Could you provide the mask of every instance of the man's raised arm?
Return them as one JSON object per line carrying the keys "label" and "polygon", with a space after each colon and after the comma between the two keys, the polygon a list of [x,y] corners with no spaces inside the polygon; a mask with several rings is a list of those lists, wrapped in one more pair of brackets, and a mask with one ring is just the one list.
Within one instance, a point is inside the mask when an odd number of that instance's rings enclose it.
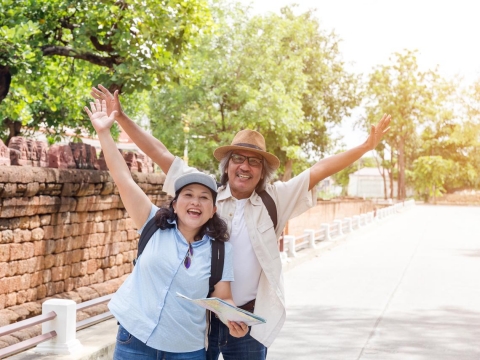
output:
{"label": "man's raised arm", "polygon": [[107,114],[109,115],[114,111],[116,111],[115,119],[136,145],[161,168],[165,175],[168,171],[175,158],[173,154],[166,148],[164,144],[149,133],[143,129],[132,120],[123,112],[118,96],[118,90],[112,95],[108,89],[101,85],[97,88],[92,88],[91,95],[94,99],[105,100],[107,107]]}
{"label": "man's raised arm", "polygon": [[383,136],[389,129],[389,124],[391,119],[390,115],[385,114],[376,126],[372,125],[371,128],[371,132],[365,143],[341,153],[322,159],[310,168],[310,176],[309,191],[320,181],[334,174],[350,165],[363,156],[367,152],[374,149],[379,143]]}

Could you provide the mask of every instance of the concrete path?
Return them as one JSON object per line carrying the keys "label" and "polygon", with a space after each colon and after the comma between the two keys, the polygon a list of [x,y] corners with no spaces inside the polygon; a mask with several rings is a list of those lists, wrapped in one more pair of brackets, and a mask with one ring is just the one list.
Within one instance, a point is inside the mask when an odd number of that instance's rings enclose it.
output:
{"label": "concrete path", "polygon": [[287,320],[279,336],[270,349],[268,355],[269,360],[297,359],[366,360],[461,360],[480,359],[480,207],[417,206],[358,233],[354,233],[345,241],[284,273],[287,298]]}

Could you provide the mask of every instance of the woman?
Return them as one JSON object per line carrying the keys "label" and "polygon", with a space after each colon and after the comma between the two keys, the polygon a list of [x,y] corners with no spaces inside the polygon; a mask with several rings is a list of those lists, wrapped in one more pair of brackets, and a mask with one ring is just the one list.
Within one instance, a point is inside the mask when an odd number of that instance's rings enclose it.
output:
{"label": "woman", "polygon": [[[160,229],[152,237],[139,258],[133,271],[116,293],[109,304],[109,308],[120,324],[114,356],[114,360],[137,359],[189,359],[196,360],[205,359],[206,314],[204,309],[194,304],[176,297],[177,292],[192,298],[202,298],[207,296],[211,260],[211,241],[226,241],[228,237],[226,223],[217,216],[215,203],[217,191],[216,182],[208,175],[202,173],[186,174],[175,181],[175,196],[168,209],[160,209],[153,205],[147,196],[134,181],[110,134],[110,129],[114,121],[115,111],[107,117],[105,101],[96,100],[89,109],[85,107],[99,138],[108,168],[117,186],[125,208],[141,232],[145,224],[154,216]],[[216,284],[211,296],[220,298],[233,304],[230,286],[233,276],[231,245],[225,243],[225,259],[222,280]],[[237,337],[244,336],[249,329],[245,324],[229,322],[228,326],[231,335]]]}

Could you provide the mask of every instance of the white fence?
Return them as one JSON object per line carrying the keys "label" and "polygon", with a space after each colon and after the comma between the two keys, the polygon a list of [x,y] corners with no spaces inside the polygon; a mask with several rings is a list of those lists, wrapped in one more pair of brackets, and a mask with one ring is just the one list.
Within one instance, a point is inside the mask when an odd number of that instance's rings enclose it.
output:
{"label": "white fence", "polygon": [[297,257],[297,252],[302,249],[307,248],[315,248],[317,243],[323,241],[330,241],[335,238],[362,228],[384,219],[390,216],[415,205],[415,200],[409,200],[389,206],[368,213],[347,218],[333,220],[333,223],[321,223],[319,229],[305,229],[303,235],[295,237],[296,236],[285,235],[283,238],[283,250],[280,257],[284,260],[290,257]]}

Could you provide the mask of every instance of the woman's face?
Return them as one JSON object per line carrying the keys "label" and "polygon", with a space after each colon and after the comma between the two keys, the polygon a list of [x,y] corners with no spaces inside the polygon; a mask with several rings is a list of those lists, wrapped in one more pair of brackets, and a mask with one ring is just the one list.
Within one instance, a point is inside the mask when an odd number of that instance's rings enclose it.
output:
{"label": "woman's face", "polygon": [[173,204],[173,208],[177,216],[179,229],[184,229],[189,231],[198,230],[213,216],[216,211],[216,206],[214,206],[212,192],[206,187],[199,184],[190,184],[182,188],[177,199]]}

